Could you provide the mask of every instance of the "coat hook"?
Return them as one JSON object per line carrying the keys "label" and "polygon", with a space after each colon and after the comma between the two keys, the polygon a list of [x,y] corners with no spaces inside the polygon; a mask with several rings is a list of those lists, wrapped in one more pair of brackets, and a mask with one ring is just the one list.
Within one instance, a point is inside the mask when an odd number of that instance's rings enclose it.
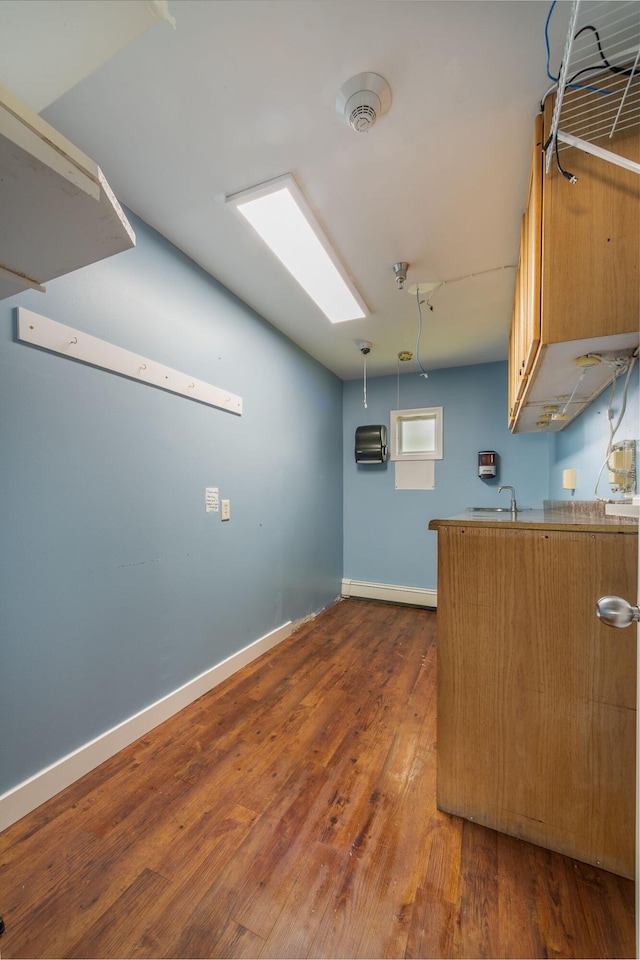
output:
{"label": "coat hook", "polygon": [[75,337],[70,341],[70,345],[75,344],[78,342],[77,337]]}
{"label": "coat hook", "polygon": [[146,364],[142,364],[139,369],[141,371],[148,369]]}

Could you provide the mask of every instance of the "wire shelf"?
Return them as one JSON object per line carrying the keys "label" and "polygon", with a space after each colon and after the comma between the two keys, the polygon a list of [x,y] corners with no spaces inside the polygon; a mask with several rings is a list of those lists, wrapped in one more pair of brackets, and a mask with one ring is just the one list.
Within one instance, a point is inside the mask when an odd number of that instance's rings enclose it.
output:
{"label": "wire shelf", "polygon": [[608,148],[613,140],[620,141],[634,129],[640,127],[640,2],[636,0],[574,0],[568,29],[549,139],[546,150],[546,169],[548,173],[554,151],[573,146],[640,173],[640,163],[624,155],[624,145],[617,145],[615,154]]}

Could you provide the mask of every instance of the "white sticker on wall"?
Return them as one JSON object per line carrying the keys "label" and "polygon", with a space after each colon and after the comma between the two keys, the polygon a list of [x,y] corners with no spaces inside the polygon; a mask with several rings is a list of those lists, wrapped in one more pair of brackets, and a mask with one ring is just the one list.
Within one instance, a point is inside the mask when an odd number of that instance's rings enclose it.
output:
{"label": "white sticker on wall", "polygon": [[219,488],[215,487],[208,487],[205,491],[205,508],[207,513],[212,512],[218,512],[219,508]]}
{"label": "white sticker on wall", "polygon": [[435,460],[416,460],[414,461],[398,461],[394,462],[395,470],[395,490],[435,490]]}

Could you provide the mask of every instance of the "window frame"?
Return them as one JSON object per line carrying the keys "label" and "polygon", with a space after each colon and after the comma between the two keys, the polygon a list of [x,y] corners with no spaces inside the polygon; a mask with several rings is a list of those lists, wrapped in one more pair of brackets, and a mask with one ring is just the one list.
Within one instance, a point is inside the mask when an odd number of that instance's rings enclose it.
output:
{"label": "window frame", "polygon": [[[391,461],[417,461],[443,459],[443,407],[416,408],[390,411],[389,448]],[[403,453],[398,451],[399,433],[399,423],[404,419],[428,419],[435,420],[435,441],[434,450],[414,453]]]}

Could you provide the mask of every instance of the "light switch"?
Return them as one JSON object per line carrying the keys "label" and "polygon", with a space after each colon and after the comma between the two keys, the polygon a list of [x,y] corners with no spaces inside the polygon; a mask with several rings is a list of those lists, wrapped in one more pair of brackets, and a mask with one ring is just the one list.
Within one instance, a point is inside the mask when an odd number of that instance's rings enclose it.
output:
{"label": "light switch", "polygon": [[221,500],[221,520],[226,521],[230,520],[230,500]]}
{"label": "light switch", "polygon": [[563,482],[563,489],[570,490],[575,490],[576,486],[576,469],[564,469],[562,474]]}

